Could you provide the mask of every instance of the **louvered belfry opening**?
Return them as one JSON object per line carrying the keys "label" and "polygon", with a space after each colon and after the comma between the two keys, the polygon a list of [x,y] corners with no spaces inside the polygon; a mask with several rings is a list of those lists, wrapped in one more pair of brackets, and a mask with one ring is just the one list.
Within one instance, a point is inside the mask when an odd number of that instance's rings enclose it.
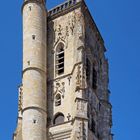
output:
{"label": "louvered belfry opening", "polygon": [[59,43],[56,50],[56,74],[59,75],[64,73],[64,44],[63,43]]}

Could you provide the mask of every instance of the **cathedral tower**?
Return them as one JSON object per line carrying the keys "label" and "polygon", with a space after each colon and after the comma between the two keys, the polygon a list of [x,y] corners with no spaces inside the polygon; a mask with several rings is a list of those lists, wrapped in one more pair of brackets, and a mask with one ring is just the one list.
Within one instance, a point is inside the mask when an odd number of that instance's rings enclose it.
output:
{"label": "cathedral tower", "polygon": [[84,0],[68,0],[48,11],[45,8],[45,1],[41,0],[25,0],[22,8],[23,16],[23,72],[22,83],[19,89],[19,106],[17,128],[14,134],[14,140],[94,140],[112,140],[111,128],[112,124],[112,107],[109,101],[109,97],[110,93],[108,87],[108,61],[105,56],[106,49],[105,48],[103,39],[88,9]]}

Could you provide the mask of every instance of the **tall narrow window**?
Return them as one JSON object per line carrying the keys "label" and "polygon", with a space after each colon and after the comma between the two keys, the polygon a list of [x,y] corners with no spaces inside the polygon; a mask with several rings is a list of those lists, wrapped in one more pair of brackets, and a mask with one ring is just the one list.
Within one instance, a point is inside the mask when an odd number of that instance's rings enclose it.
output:
{"label": "tall narrow window", "polygon": [[93,63],[92,74],[92,85],[93,89],[96,89],[97,87],[97,73],[95,69],[95,65]]}
{"label": "tall narrow window", "polygon": [[86,78],[88,84],[90,81],[90,62],[88,58],[86,60]]}
{"label": "tall narrow window", "polygon": [[57,106],[61,105],[61,95],[59,94],[58,93],[55,97],[55,106]]}
{"label": "tall narrow window", "polygon": [[64,73],[64,44],[63,43],[59,43],[56,50],[56,73],[59,75]]}
{"label": "tall narrow window", "polygon": [[91,130],[94,134],[95,132],[95,124],[96,126],[94,119],[92,117],[91,124]]}

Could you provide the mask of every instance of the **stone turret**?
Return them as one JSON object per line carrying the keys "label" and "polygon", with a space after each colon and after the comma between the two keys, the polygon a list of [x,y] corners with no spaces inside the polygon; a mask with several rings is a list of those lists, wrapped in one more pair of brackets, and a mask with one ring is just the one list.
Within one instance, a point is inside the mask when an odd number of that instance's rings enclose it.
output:
{"label": "stone turret", "polygon": [[23,16],[23,76],[22,80],[23,88],[23,104],[22,113],[23,117],[22,126],[22,140],[46,140],[46,120],[47,116],[46,109],[46,101],[47,103],[46,94],[46,37],[46,14],[45,1],[43,0],[25,0],[22,8]]}

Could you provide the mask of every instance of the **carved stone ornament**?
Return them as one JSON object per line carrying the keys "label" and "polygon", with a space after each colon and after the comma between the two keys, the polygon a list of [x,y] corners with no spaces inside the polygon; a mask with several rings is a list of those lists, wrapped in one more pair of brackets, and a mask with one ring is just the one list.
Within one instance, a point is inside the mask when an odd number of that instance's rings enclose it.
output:
{"label": "carved stone ornament", "polygon": [[52,52],[56,52],[54,51],[56,46],[57,46],[61,41],[64,45],[66,49],[68,45],[67,42],[68,44],[68,39],[69,33],[67,25],[66,27],[61,27],[63,26],[59,24],[58,27],[56,24],[55,35],[55,39]]}
{"label": "carved stone ornament", "polygon": [[84,121],[82,122],[80,122],[78,126],[79,130],[77,132],[76,137],[77,135],[76,139],[79,140],[86,140],[86,130]]}
{"label": "carved stone ornament", "polygon": [[84,18],[82,13],[81,12],[77,12],[76,15],[76,19],[78,27],[78,34],[80,39],[83,35],[83,31],[84,19],[83,21]]}
{"label": "carved stone ornament", "polygon": [[87,88],[87,82],[86,78],[87,80],[86,73],[86,67],[84,67],[83,70],[83,75],[82,82],[82,86],[83,88]]}
{"label": "carved stone ornament", "polygon": [[76,91],[81,90],[83,90],[87,88],[87,84],[86,75],[86,69],[87,68],[83,67],[83,70],[79,64],[77,68],[76,82]]}
{"label": "carved stone ornament", "polygon": [[72,15],[69,16],[69,28],[71,32],[71,35],[73,35],[76,22],[76,15],[74,11],[72,14]]}
{"label": "carved stone ornament", "polygon": [[64,98],[65,88],[65,83],[64,82],[56,81],[54,85],[54,96],[58,93],[62,95],[63,99]]}
{"label": "carved stone ornament", "polygon": [[77,70],[76,83],[76,91],[80,89],[82,80],[81,77],[82,79],[81,71],[81,67],[82,66],[78,65]]}
{"label": "carved stone ornament", "polygon": [[68,22],[64,25],[59,24],[58,26],[56,22],[55,25],[56,23],[55,27],[55,31],[54,29],[55,33],[55,39],[53,47],[54,45],[54,49],[55,47],[59,42],[63,42],[65,44],[65,48],[67,48],[68,44],[68,38],[69,36],[74,34],[74,30],[76,22],[77,22],[75,12],[72,12],[68,17]]}
{"label": "carved stone ornament", "polygon": [[82,124],[81,121],[78,125],[79,130],[78,128],[76,134],[76,139],[79,140],[81,140],[82,136],[81,138],[82,134]]}
{"label": "carved stone ornament", "polygon": [[71,78],[73,77],[69,76],[68,77],[69,86],[71,82]]}
{"label": "carved stone ornament", "polygon": [[83,100],[78,100],[77,103],[77,111],[80,112],[85,113],[86,111],[86,104],[87,102]]}

